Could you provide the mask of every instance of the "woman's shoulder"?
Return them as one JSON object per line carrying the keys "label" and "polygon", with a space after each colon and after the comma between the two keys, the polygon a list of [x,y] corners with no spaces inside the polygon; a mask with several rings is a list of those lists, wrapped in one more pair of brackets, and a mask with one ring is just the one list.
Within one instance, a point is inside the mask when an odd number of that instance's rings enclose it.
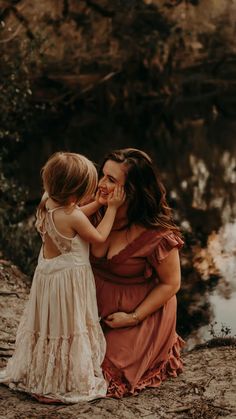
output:
{"label": "woman's shoulder", "polygon": [[175,230],[160,228],[150,230],[150,234],[147,246],[147,255],[150,260],[154,262],[160,263],[164,259],[167,257],[171,250],[175,248],[180,250],[184,243],[179,232]]}
{"label": "woman's shoulder", "polygon": [[140,249],[144,255],[148,256],[154,253],[155,254],[159,252],[162,253],[166,250],[167,251],[175,247],[181,248],[183,244],[183,241],[178,233],[173,230],[169,229],[160,228],[152,228],[148,229],[148,228],[143,229],[142,233],[138,236],[139,240]]}
{"label": "woman's shoulder", "polygon": [[181,239],[181,234],[176,227],[176,229],[174,229],[161,227],[157,227],[159,226],[151,228],[145,230],[148,232],[150,232],[150,234],[152,237],[160,240],[161,239],[170,237],[175,238],[173,237]]}
{"label": "woman's shoulder", "polygon": [[144,239],[144,241],[149,241],[158,242],[166,237],[171,236],[175,237],[179,235],[173,231],[174,230],[156,226],[158,227],[148,227],[150,228],[145,227],[141,227],[140,232],[141,232],[140,235],[143,235]]}

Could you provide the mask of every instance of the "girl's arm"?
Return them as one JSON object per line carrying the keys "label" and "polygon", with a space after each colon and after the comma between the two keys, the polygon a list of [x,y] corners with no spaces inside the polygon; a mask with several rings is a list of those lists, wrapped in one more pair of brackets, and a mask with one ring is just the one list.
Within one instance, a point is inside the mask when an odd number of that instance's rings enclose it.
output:
{"label": "girl's arm", "polygon": [[80,210],[88,217],[89,217],[95,213],[101,206],[102,205],[96,200],[94,201],[82,206],[80,206]]}
{"label": "girl's arm", "polygon": [[122,205],[125,199],[124,188],[118,185],[115,189],[112,195],[108,200],[108,207],[103,218],[99,224],[96,228],[91,224],[89,220],[82,211],[77,210],[72,217],[72,222],[71,227],[78,233],[81,238],[90,243],[101,243],[105,242],[111,231],[114,221],[118,207]]}
{"label": "girl's arm", "polygon": [[157,269],[159,281],[158,285],[150,292],[140,305],[136,307],[133,313],[118,312],[107,316],[104,320],[105,323],[112,328],[126,327],[135,325],[140,322],[163,306],[170,298],[176,294],[180,287],[181,278],[179,256],[178,250],[175,248],[170,251],[168,256],[161,262]]}

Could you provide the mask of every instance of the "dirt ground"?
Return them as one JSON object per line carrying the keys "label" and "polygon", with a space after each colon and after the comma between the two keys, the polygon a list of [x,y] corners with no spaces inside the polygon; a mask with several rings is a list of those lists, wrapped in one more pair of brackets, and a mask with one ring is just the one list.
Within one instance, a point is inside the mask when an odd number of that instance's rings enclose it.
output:
{"label": "dirt ground", "polygon": [[[81,403],[73,405],[47,405],[39,403],[26,394],[12,391],[2,384],[0,388],[0,419],[79,419],[97,418],[131,419],[145,418],[192,419],[236,418],[236,347],[235,340],[218,339],[207,346],[184,353],[183,357],[185,366],[183,374],[176,378],[170,379],[165,382],[157,389],[149,389],[142,392],[137,396],[121,400],[109,399],[102,399],[87,403]],[[14,338],[21,313],[29,290],[30,282],[16,267],[5,261],[0,261],[0,307],[1,311],[0,330],[0,365],[4,366],[14,347]]]}

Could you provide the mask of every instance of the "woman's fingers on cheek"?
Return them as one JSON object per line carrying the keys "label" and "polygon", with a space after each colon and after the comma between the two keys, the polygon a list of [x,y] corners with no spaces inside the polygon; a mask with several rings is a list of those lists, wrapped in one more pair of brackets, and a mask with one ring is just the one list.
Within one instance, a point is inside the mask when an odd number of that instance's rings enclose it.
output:
{"label": "woman's fingers on cheek", "polygon": [[122,201],[123,197],[123,187],[121,186],[119,186],[119,197]]}

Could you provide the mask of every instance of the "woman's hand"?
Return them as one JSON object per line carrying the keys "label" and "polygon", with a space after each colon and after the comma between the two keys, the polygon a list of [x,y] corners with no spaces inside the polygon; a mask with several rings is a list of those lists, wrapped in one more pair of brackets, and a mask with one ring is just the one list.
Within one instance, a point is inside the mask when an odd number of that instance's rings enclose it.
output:
{"label": "woman's hand", "polygon": [[137,320],[133,317],[132,313],[118,312],[117,312],[107,316],[107,317],[103,319],[104,323],[110,327],[110,328],[114,328],[131,327],[137,325]]}

